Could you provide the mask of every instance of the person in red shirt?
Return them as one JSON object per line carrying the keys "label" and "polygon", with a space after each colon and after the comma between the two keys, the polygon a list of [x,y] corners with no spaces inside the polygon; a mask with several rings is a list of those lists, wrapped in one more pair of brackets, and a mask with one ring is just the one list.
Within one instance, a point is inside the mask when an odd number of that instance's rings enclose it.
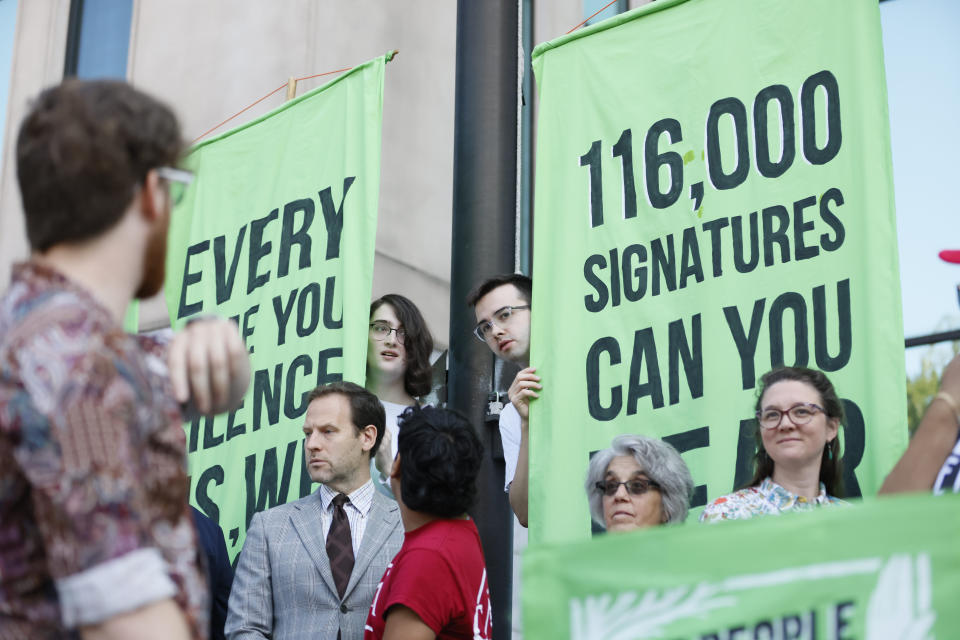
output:
{"label": "person in red shirt", "polygon": [[400,416],[398,451],[390,476],[392,490],[398,501],[406,537],[400,551],[387,568],[374,597],[365,627],[365,640],[414,640],[453,639],[486,640],[491,639],[492,621],[485,563],[477,528],[466,512],[476,496],[476,479],[482,456],[482,445],[467,419],[457,412],[430,407],[411,407]]}

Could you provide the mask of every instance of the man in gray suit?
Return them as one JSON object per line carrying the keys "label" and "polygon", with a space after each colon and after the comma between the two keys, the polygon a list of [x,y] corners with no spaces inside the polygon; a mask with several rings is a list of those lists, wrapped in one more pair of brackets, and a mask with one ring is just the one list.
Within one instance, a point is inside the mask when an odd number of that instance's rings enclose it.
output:
{"label": "man in gray suit", "polygon": [[375,490],[370,477],[370,458],[375,455],[384,434],[385,412],[378,398],[362,387],[347,381],[315,388],[309,395],[304,427],[306,464],[311,478],[322,485],[308,497],[254,515],[238,563],[229,602],[226,632],[228,640],[271,638],[283,640],[305,638],[360,640],[375,590],[387,566],[404,542],[397,504]]}

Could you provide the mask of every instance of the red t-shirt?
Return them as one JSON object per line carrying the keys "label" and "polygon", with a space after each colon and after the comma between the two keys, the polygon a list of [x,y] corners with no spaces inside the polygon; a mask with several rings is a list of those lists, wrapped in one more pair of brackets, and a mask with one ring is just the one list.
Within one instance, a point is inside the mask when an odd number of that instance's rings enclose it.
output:
{"label": "red t-shirt", "polygon": [[485,564],[479,534],[472,520],[440,519],[406,533],[402,549],[388,566],[375,594],[365,628],[364,640],[379,640],[383,637],[386,615],[393,605],[402,605],[412,610],[436,633],[439,640],[452,639],[487,640],[491,638],[492,621]]}

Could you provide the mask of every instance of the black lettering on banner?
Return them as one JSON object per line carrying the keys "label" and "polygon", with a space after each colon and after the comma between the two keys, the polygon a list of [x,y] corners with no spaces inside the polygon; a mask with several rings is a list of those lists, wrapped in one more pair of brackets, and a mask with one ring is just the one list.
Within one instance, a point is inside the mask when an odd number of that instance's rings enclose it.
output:
{"label": "black lettering on banner", "polygon": [[[790,252],[789,241],[786,230],[790,227],[789,214],[783,205],[775,205],[763,209],[762,213],[764,257],[764,266],[773,266],[776,261],[773,248],[774,242],[780,247],[780,263],[786,263],[790,261]],[[773,228],[773,221],[775,217],[779,223],[776,229]]]}
{"label": "black lettering on banner", "polygon": [[202,278],[202,271],[190,272],[190,263],[191,257],[201,254],[209,249],[209,241],[205,240],[188,247],[186,254],[177,317],[179,319],[198,313],[203,310],[203,300],[188,304],[186,300],[188,287],[193,284],[199,284]]}
{"label": "black lettering on banner", "polygon": [[297,311],[298,315],[297,326],[297,335],[302,338],[312,335],[319,323],[320,319],[320,301],[322,294],[319,283],[311,282],[301,289],[298,295],[298,304]]}
{"label": "black lettering on banner", "polygon": [[279,295],[273,297],[272,302],[278,329],[277,346],[285,345],[286,328],[292,312],[294,303],[298,290],[294,289],[288,293],[286,303],[282,303],[282,297]]}
{"label": "black lettering on banner", "polygon": [[803,367],[807,366],[809,359],[806,305],[803,296],[794,292],[786,292],[777,297],[771,305],[769,317],[770,357],[771,368],[786,366],[784,349],[783,320],[787,309],[791,310],[793,314],[794,340],[795,353],[793,362],[788,366]]}
{"label": "black lettering on banner", "polygon": [[278,464],[276,447],[267,448],[263,453],[263,460],[258,491],[256,474],[257,462],[257,454],[252,454],[245,457],[246,517],[246,528],[249,528],[250,522],[254,514],[277,505],[286,500],[289,489],[293,464],[297,456],[299,440],[293,440],[286,447],[282,477],[278,473]]}
{"label": "black lettering on banner", "polygon": [[825,286],[821,285],[813,288],[814,332],[814,348],[817,367],[826,372],[836,371],[844,367],[850,360],[852,349],[852,327],[851,316],[850,283],[849,278],[837,282],[837,322],[839,338],[839,353],[835,356],[830,356],[827,341],[827,320]]}
{"label": "black lettering on banner", "polygon": [[203,451],[217,446],[224,441],[224,437],[223,433],[215,435],[213,431],[215,424],[215,417],[207,415],[203,417],[204,422],[203,437]]}
{"label": "black lettering on banner", "polygon": [[302,369],[305,376],[312,373],[312,361],[308,355],[299,355],[294,360],[289,367],[286,379],[284,409],[284,415],[289,419],[297,419],[305,413],[307,406],[306,398],[303,393],[298,399],[295,392],[297,376],[296,378],[296,371],[298,368]]}
{"label": "black lettering on banner", "polygon": [[854,635],[846,635],[849,631],[848,628],[851,624],[851,619],[855,602],[851,601],[846,601],[837,604],[834,609],[834,632],[832,636],[835,640],[853,640]]}
{"label": "black lettering on banner", "polygon": [[219,525],[220,516],[219,507],[209,496],[209,486],[212,481],[217,487],[223,484],[225,477],[224,469],[219,465],[213,465],[203,471],[197,483],[195,498],[198,508],[215,523]]}
{"label": "black lettering on banner", "polygon": [[225,251],[226,239],[223,234],[214,238],[215,282],[217,304],[222,304],[231,298],[242,245],[246,230],[246,224],[240,228],[235,244],[233,257],[229,268],[227,269]]}
{"label": "black lettering on banner", "polygon": [[348,191],[356,177],[346,177],[343,182],[343,187],[340,205],[337,209],[333,206],[332,189],[328,187],[319,192],[319,197],[327,231],[326,260],[340,258],[340,244],[343,225],[343,205]]}
{"label": "black lettering on banner", "polygon": [[695,227],[687,227],[683,231],[681,250],[681,264],[679,288],[685,289],[688,277],[693,277],[698,283],[703,282],[705,278],[701,262],[700,252]]}
{"label": "black lettering on banner", "polygon": [[[706,158],[709,178],[713,187],[718,190],[734,189],[745,181],[750,168],[749,151],[749,143],[747,131],[747,119],[745,107],[741,101],[731,96],[717,101],[711,106],[707,120],[706,135]],[[724,115],[729,115],[733,119],[736,155],[734,168],[729,174],[724,172],[719,137],[719,120]]]}
{"label": "black lettering on banner", "polygon": [[865,425],[863,415],[858,405],[851,400],[841,398],[844,408],[845,422],[843,430],[844,434],[842,459],[843,463],[843,477],[845,497],[852,498],[860,498],[862,494],[855,472],[861,461],[865,450]]}
{"label": "black lettering on banner", "polygon": [[334,319],[333,316],[336,276],[328,276],[325,282],[324,311],[323,317],[324,327],[327,329],[340,329],[343,325],[343,315],[341,307],[341,319]]}
{"label": "black lettering on banner", "polygon": [[755,418],[740,419],[739,425],[735,466],[734,481],[731,490],[735,491],[747,486],[753,478],[756,449],[756,435],[757,426]]}
{"label": "black lettering on banner", "polygon": [[199,438],[200,426],[200,421],[204,418],[201,416],[197,416],[192,419],[190,425],[188,436],[188,453],[193,453],[197,451]]}
{"label": "black lettering on banner", "polygon": [[596,297],[589,295],[584,296],[584,302],[586,310],[596,313],[602,310],[607,304],[609,297],[608,290],[602,278],[597,275],[595,270],[598,266],[601,270],[606,268],[607,264],[604,256],[600,254],[595,254],[588,257],[584,263],[583,272],[585,280],[596,290]]}
{"label": "black lettering on banner", "polygon": [[816,257],[819,253],[819,248],[815,245],[809,246],[804,243],[804,232],[814,230],[814,221],[805,221],[803,215],[804,210],[817,204],[817,200],[815,196],[810,196],[794,202],[793,207],[794,256],[797,261]]}
{"label": "black lettering on banner", "polygon": [[319,386],[342,380],[342,372],[328,372],[328,365],[330,361],[335,358],[342,358],[343,353],[341,347],[335,347],[322,350],[318,353],[316,386]]}
{"label": "black lettering on banner", "polygon": [[[242,323],[238,322],[241,326],[241,336],[245,344],[247,343],[247,339],[252,336],[255,328],[250,321],[252,316],[256,314],[259,309],[259,304],[253,305],[242,315]],[[249,352],[254,353],[254,346],[248,346]]]}
{"label": "black lettering on banner", "polygon": [[270,370],[264,369],[255,371],[253,385],[253,403],[252,430],[257,432],[260,428],[262,411],[265,404],[268,417],[268,424],[272,426],[278,423],[279,418],[282,368],[282,364],[277,364],[274,368],[272,384],[270,377]]}
{"label": "black lettering on banner", "polygon": [[746,627],[741,625],[742,626],[733,627],[728,630],[727,640],[741,640],[746,638]]}
{"label": "black lettering on banner", "polygon": [[634,218],[637,214],[637,200],[633,165],[632,146],[632,134],[629,128],[623,131],[618,141],[612,148],[612,157],[621,157],[623,190],[623,215],[624,219]]}
{"label": "black lettering on banner", "polygon": [[[782,84],[767,86],[757,94],[753,108],[757,170],[763,177],[776,178],[784,174],[792,164],[795,157],[794,102],[789,88]],[[775,101],[778,106],[779,114],[781,153],[778,162],[773,162],[770,155],[768,121],[768,107],[771,101]]]}
{"label": "black lettering on banner", "polygon": [[[280,243],[279,261],[277,272],[278,279],[288,275],[292,245],[297,244],[299,248],[299,258],[298,266],[300,270],[309,268],[311,264],[311,258],[312,240],[308,232],[312,224],[315,214],[315,205],[312,199],[308,198],[291,201],[284,206]],[[297,212],[303,212],[303,219],[299,228],[294,232],[294,226]]]}
{"label": "black lettering on banner", "polygon": [[671,406],[679,403],[679,371],[681,362],[692,399],[703,397],[703,368],[701,317],[699,313],[692,316],[691,322],[692,336],[692,348],[688,342],[683,322],[679,320],[670,322],[668,328],[669,339],[668,343],[669,361],[668,376],[669,402]]}
{"label": "black lettering on banner", "polygon": [[702,225],[703,230],[709,232],[711,237],[712,272],[714,277],[720,277],[722,274],[722,257],[721,230],[729,225],[729,218],[718,218],[707,222]]}
{"label": "black lettering on banner", "polygon": [[586,358],[586,383],[589,413],[595,420],[606,421],[613,420],[620,412],[622,408],[622,388],[618,385],[611,388],[611,400],[609,406],[604,406],[600,399],[599,380],[600,354],[604,352],[608,354],[610,366],[619,365],[621,361],[621,353],[619,344],[614,337],[605,337],[597,340],[591,345]]}
{"label": "black lettering on banner", "polygon": [[[635,331],[629,378],[627,409],[627,415],[635,415],[637,411],[637,404],[642,397],[650,396],[652,408],[657,409],[664,406],[662,385],[653,331],[650,327]],[[644,373],[646,382],[640,382]]]}
{"label": "black lettering on banner", "polygon": [[[659,142],[662,134],[667,133],[670,145],[682,141],[681,124],[674,118],[665,118],[654,123],[647,132],[644,144],[644,171],[646,191],[648,200],[652,207],[659,209],[667,208],[677,201],[682,191],[683,181],[683,160],[680,154],[674,151],[666,151],[659,154]],[[660,169],[663,165],[667,167],[669,174],[669,186],[666,192],[660,191]]]}
{"label": "black lettering on banner", "polygon": [[821,235],[821,247],[827,251],[835,251],[841,247],[845,238],[845,229],[841,221],[828,207],[828,203],[833,203],[842,206],[844,202],[843,196],[840,190],[836,188],[829,188],[820,199],[820,205],[819,209],[822,220],[828,224],[833,230],[835,235],[832,239],[825,233]]}
{"label": "black lettering on banner", "polygon": [[[641,299],[646,292],[647,267],[641,265],[647,261],[646,248],[641,244],[632,244],[624,249],[622,257],[622,272],[624,287],[624,297],[629,301],[633,302]],[[637,265],[633,266],[633,257],[637,258]]]}
{"label": "black lettering on banner", "polygon": [[744,240],[741,216],[735,216],[732,220],[732,228],[734,265],[738,273],[750,273],[756,268],[759,262],[760,252],[758,221],[758,215],[756,211],[749,213],[749,225],[750,257],[749,261],[744,261]]}
{"label": "black lettering on banner", "polygon": [[602,179],[601,166],[601,140],[595,140],[591,145],[589,151],[580,157],[580,166],[588,166],[590,174],[589,180],[590,190],[590,214],[591,228],[597,227],[603,223]]}
{"label": "black lettering on banner", "polygon": [[279,209],[274,209],[269,215],[253,220],[250,224],[251,231],[248,261],[248,272],[247,295],[268,282],[270,275],[270,271],[258,275],[258,266],[261,260],[271,253],[272,241],[263,242],[263,234],[266,226],[272,221],[278,219]]}
{"label": "black lettering on banner", "polygon": [[742,388],[745,390],[754,388],[756,380],[755,365],[755,357],[765,304],[765,298],[755,300],[748,332],[744,330],[738,308],[734,306],[724,307],[723,312],[739,355],[741,364]]}
{"label": "black lettering on banner", "polygon": [[753,640],[775,640],[776,636],[772,622],[767,620],[763,620],[754,625]]}
{"label": "black lettering on banner", "polygon": [[782,619],[782,636],[783,640],[799,640],[803,637],[804,631],[804,625],[803,620],[800,615],[790,615],[792,616],[787,616]]}
{"label": "black lettering on banner", "polygon": [[611,299],[611,306],[615,307],[619,305],[621,300],[620,271],[617,267],[619,264],[619,253],[617,248],[614,248],[609,251],[610,261],[610,275],[611,281],[610,285]]}
{"label": "black lettering on banner", "polygon": [[[824,70],[811,76],[804,81],[800,93],[803,146],[803,154],[807,161],[814,165],[823,165],[837,156],[842,143],[842,136],[838,84],[835,76],[829,70]],[[818,88],[822,88],[826,97],[827,139],[823,148],[818,148],[816,141],[816,120],[815,97]]]}
{"label": "black lettering on banner", "polygon": [[[673,234],[669,234],[664,238],[655,238],[651,243],[651,260],[653,267],[652,273],[651,294],[655,296],[660,294],[660,282],[662,273],[668,291],[674,291],[677,287],[677,274],[675,248]],[[667,246],[667,252],[664,251],[664,240]]]}
{"label": "black lettering on banner", "polygon": [[[706,426],[670,435],[661,439],[674,447],[681,454],[695,449],[706,448],[710,446],[710,440],[709,427]],[[690,508],[694,508],[706,505],[708,493],[707,485],[702,484],[695,487],[689,503]]]}
{"label": "black lettering on banner", "polygon": [[227,429],[226,434],[226,439],[228,442],[235,437],[246,433],[246,427],[245,423],[235,424],[236,418],[236,414],[243,409],[244,403],[246,401],[242,401],[240,405],[235,410],[228,413]]}

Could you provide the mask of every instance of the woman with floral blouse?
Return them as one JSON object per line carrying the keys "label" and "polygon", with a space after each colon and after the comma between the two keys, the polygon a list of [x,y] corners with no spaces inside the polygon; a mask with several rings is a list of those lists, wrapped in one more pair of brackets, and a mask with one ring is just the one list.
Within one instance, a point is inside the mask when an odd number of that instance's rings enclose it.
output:
{"label": "woman with floral blouse", "polygon": [[701,522],[742,519],[794,510],[809,510],[815,507],[846,504],[836,496],[843,496],[841,462],[838,439],[838,432],[844,418],[843,407],[831,382],[822,371],[797,367],[774,369],[763,376],[756,406],[757,428],[755,434],[757,448],[755,474],[748,487],[717,499],[705,508],[700,517]]}

